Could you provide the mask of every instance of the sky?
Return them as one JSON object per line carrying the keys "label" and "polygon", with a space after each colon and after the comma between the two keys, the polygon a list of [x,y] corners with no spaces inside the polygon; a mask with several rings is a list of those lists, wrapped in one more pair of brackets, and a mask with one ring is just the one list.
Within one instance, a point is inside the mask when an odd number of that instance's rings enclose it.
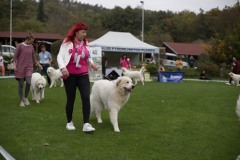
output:
{"label": "sky", "polygon": [[[175,12],[179,12],[185,10],[187,10],[195,12],[195,13],[199,13],[199,9],[201,8],[205,11],[208,11],[214,8],[217,8],[222,9],[226,6],[232,6],[237,3],[237,0],[143,0],[144,2],[144,9],[148,10],[157,11],[161,11],[159,10],[165,11],[169,10]],[[140,1],[142,0],[76,0],[82,3],[93,5],[100,5],[105,8],[112,9],[116,6],[120,6],[122,8],[126,8],[127,6],[131,6],[131,8],[142,7],[142,3]]]}

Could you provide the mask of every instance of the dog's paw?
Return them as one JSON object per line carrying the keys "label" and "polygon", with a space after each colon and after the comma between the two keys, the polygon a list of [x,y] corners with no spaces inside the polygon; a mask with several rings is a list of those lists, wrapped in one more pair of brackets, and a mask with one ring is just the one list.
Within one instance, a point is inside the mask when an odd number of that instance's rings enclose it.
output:
{"label": "dog's paw", "polygon": [[104,122],[100,119],[101,120],[96,120],[99,122],[97,123],[102,123]]}
{"label": "dog's paw", "polygon": [[40,101],[36,100],[36,103],[40,103]]}
{"label": "dog's paw", "polygon": [[120,131],[121,130],[118,129],[114,130],[114,132],[119,133]]}

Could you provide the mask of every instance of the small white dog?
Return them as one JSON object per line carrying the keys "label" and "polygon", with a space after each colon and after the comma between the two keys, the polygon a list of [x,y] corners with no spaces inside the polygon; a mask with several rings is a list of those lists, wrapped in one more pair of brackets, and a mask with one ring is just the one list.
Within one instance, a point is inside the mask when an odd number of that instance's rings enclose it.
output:
{"label": "small white dog", "polygon": [[[236,113],[240,121],[240,95],[237,101],[236,108]],[[236,160],[240,160],[240,156],[239,154]]]}
{"label": "small white dog", "polygon": [[115,132],[120,132],[118,124],[118,114],[121,108],[125,105],[128,100],[130,96],[130,94],[134,87],[131,78],[124,76],[123,77],[119,77],[115,80],[113,81],[105,80],[101,80],[95,81],[92,87],[92,91],[90,96],[91,108],[91,114],[95,113],[98,123],[102,123],[101,114],[101,113],[104,108],[108,109],[110,117],[111,122],[113,126]]}
{"label": "small white dog", "polygon": [[33,73],[32,76],[31,81],[31,85],[30,89],[32,94],[32,100],[36,100],[36,103],[40,103],[41,102],[39,101],[44,99],[44,92],[46,84],[46,80],[41,74],[37,73]]}
{"label": "small white dog", "polygon": [[240,95],[237,101],[236,108],[236,113],[240,121]]}
{"label": "small white dog", "polygon": [[52,86],[56,87],[56,81],[59,80],[61,81],[61,85],[59,86],[63,87],[64,85],[63,80],[61,76],[62,76],[62,74],[60,70],[61,69],[55,69],[52,67],[48,67],[47,72],[48,75],[51,80],[51,85],[48,87],[50,88],[54,87]]}
{"label": "small white dog", "polygon": [[229,75],[236,84],[236,86],[239,86],[240,84],[239,83],[240,79],[240,75],[236,74],[235,74],[232,72],[230,72]]}
{"label": "small white dog", "polygon": [[143,86],[144,84],[144,72],[146,71],[144,67],[140,67],[142,68],[138,71],[133,71],[129,70],[124,67],[121,68],[123,72],[124,77],[125,76],[127,76],[131,78],[135,81],[136,81],[135,85],[136,83],[137,85],[137,81],[141,81]]}

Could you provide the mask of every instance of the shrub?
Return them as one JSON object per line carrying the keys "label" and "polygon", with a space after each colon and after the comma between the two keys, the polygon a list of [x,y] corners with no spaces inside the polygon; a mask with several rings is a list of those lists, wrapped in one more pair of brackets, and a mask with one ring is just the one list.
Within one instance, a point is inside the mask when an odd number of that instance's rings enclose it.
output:
{"label": "shrub", "polygon": [[151,76],[156,76],[158,72],[158,69],[156,64],[151,63],[147,63],[146,67],[147,71],[148,72],[149,72]]}
{"label": "shrub", "polygon": [[52,66],[58,68],[57,63],[57,55],[59,51],[60,47],[62,43],[62,40],[57,40],[59,41],[56,41],[52,44],[51,51],[53,61],[52,62]]}

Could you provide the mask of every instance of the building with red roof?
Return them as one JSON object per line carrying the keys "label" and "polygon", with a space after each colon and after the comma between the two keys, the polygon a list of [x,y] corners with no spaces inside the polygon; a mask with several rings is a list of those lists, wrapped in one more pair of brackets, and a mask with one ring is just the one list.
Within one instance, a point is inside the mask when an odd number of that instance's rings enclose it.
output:
{"label": "building with red roof", "polygon": [[190,57],[191,56],[198,57],[199,55],[207,53],[207,52],[204,48],[202,44],[198,44],[184,43],[167,42],[164,42],[163,45],[164,48],[165,46],[165,51],[169,53],[175,53],[177,55],[181,55]]}

